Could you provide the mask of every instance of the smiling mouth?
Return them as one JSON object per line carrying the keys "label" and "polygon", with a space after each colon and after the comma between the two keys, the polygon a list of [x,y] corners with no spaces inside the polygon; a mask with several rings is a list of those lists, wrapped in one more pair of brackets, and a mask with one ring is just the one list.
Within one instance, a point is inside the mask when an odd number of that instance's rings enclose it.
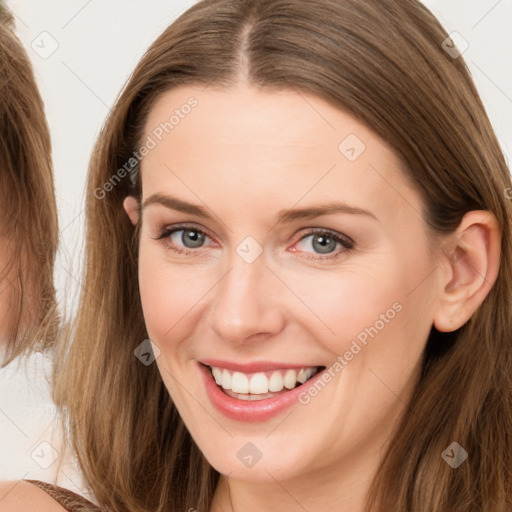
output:
{"label": "smiling mouth", "polygon": [[214,366],[208,366],[211,375],[220,389],[227,395],[240,400],[251,401],[269,399],[289,391],[304,384],[325,367],[319,366],[304,367],[293,369],[279,369],[270,371],[250,373],[244,373]]}

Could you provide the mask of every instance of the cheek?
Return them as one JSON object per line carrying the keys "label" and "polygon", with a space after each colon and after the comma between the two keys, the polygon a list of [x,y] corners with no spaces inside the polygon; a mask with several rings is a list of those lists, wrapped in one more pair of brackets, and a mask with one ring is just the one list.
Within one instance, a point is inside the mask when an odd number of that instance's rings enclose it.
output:
{"label": "cheek", "polygon": [[414,274],[413,270],[408,268],[404,261],[398,261],[389,255],[383,255],[382,257],[341,265],[339,269],[331,271],[308,270],[294,273],[283,271],[283,279],[294,293],[288,293],[286,301],[289,315],[299,321],[304,328],[310,332],[313,339],[320,343],[333,355],[341,354],[350,349],[353,339],[359,339],[363,344],[377,332],[381,333],[393,323],[399,323],[398,318],[409,301],[410,282],[407,273]]}
{"label": "cheek", "polygon": [[[324,344],[335,356],[338,363],[334,369],[336,376],[342,372],[344,378],[339,381],[340,389],[339,400],[347,407],[351,406],[349,396],[357,386],[356,395],[361,404],[367,404],[369,409],[380,410],[384,413],[383,404],[391,404],[397,394],[408,388],[409,379],[414,377],[432,325],[435,296],[436,277],[432,270],[432,263],[426,255],[416,254],[415,257],[407,258],[388,255],[376,265],[367,265],[346,273],[337,283],[323,283],[328,299],[323,309],[325,320],[339,336],[324,337]],[[368,412],[360,411],[361,418],[369,419]]]}
{"label": "cheek", "polygon": [[176,340],[182,340],[197,322],[196,318],[199,311],[201,300],[208,300],[207,292],[214,286],[213,272],[203,272],[198,266],[174,264],[166,262],[160,249],[141,246],[139,256],[139,285],[142,307],[147,331],[150,338],[162,348]]}

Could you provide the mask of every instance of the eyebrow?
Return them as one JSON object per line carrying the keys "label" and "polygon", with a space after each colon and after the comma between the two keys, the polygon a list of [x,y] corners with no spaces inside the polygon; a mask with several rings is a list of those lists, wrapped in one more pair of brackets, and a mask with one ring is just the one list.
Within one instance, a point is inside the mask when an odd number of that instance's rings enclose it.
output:
{"label": "eyebrow", "polygon": [[[277,219],[277,223],[289,223],[298,220],[304,220],[311,219],[325,215],[331,215],[339,213],[364,215],[376,219],[376,216],[371,212],[367,210],[352,206],[342,202],[331,202],[325,204],[302,208],[281,210],[278,214]],[[172,196],[159,194],[152,195],[143,202],[141,210],[143,210],[151,205],[158,204],[170,209],[208,219],[212,219],[212,215],[208,214],[208,209],[202,206],[190,203]]]}

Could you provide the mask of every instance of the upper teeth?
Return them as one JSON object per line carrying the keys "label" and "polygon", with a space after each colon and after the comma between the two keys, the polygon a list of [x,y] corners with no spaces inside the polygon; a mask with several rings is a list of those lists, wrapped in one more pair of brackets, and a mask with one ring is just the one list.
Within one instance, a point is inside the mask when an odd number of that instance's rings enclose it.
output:
{"label": "upper teeth", "polygon": [[281,391],[285,387],[292,390],[298,381],[301,385],[312,376],[317,371],[318,367],[306,367],[298,369],[287,369],[264,372],[260,372],[248,374],[240,372],[233,372],[229,370],[212,366],[211,371],[216,383],[224,389],[233,391],[234,393],[247,394],[262,394]]}

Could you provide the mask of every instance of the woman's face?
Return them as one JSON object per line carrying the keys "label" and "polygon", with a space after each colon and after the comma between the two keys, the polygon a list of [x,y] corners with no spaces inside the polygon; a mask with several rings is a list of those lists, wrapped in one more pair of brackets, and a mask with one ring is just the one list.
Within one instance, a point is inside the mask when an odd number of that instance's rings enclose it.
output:
{"label": "woman's face", "polygon": [[139,269],[140,293],[148,335],[161,352],[156,361],[166,386],[194,440],[211,464],[220,472],[242,480],[330,479],[341,471],[349,472],[355,486],[374,464],[399,415],[404,412],[420,369],[421,357],[433,320],[440,284],[418,193],[407,183],[398,157],[388,145],[352,116],[311,95],[289,91],[261,92],[248,85],[222,90],[183,87],[164,94],[149,113],[143,141],[148,151],[141,164],[142,188],[142,219],[129,198],[124,204],[133,222],[141,221]]}

